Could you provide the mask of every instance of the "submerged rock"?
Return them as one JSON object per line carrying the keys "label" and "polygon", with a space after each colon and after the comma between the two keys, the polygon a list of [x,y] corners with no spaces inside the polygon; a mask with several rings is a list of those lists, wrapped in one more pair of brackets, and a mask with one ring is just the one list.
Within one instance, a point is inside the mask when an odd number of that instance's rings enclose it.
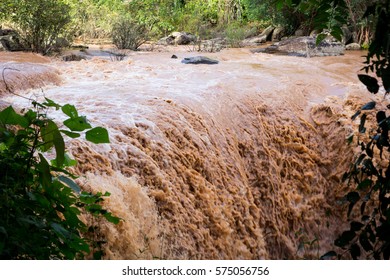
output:
{"label": "submerged rock", "polygon": [[326,39],[316,46],[316,37],[303,36],[301,37],[297,37],[286,39],[277,43],[265,48],[255,49],[251,51],[255,53],[260,52],[272,54],[286,55],[306,57],[321,56],[338,56],[344,54],[345,48],[343,44],[339,42],[330,39]]}
{"label": "submerged rock", "polygon": [[185,64],[218,64],[219,62],[219,61],[203,56],[198,56],[194,57],[184,58],[181,62]]}

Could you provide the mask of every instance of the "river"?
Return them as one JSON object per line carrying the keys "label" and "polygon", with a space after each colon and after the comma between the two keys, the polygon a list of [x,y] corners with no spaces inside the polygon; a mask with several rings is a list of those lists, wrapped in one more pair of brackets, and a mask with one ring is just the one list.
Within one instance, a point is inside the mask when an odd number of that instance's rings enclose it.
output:
{"label": "river", "polygon": [[[218,53],[202,54],[220,61],[218,65],[184,65],[179,60],[198,54],[184,48],[150,52],[130,52],[123,61],[116,61],[96,48],[89,50],[91,59],[71,62],[24,53],[0,53],[0,68],[8,68],[4,73],[7,83],[0,82],[1,104],[13,104],[21,108],[30,105],[25,99],[5,93],[6,85],[26,97],[39,98],[45,96],[62,104],[74,104],[93,124],[106,127],[110,134],[111,144],[97,145],[68,139],[69,150],[79,163],[76,171],[84,188],[96,191],[108,191],[112,194],[105,204],[113,213],[125,219],[117,226],[103,222],[99,233],[109,241],[104,246],[105,259],[282,259],[317,258],[331,248],[333,241],[342,228],[345,213],[340,201],[347,188],[340,178],[351,163],[355,147],[346,143],[346,137],[354,131],[354,124],[349,118],[354,111],[371,98],[356,77],[363,60],[361,52],[351,52],[341,57],[303,58],[251,53],[248,49],[230,49]],[[173,53],[180,59],[171,59]]]}

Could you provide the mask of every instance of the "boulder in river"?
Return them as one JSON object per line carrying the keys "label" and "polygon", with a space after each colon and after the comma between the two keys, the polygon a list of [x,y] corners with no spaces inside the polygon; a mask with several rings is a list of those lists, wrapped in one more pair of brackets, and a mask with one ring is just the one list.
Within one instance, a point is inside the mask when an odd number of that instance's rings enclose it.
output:
{"label": "boulder in river", "polygon": [[266,43],[266,42],[271,40],[272,38],[273,33],[275,29],[275,27],[274,26],[270,26],[263,30],[263,31],[260,35],[253,37],[245,39],[242,42],[242,46],[247,46],[247,47],[260,45],[261,44]]}
{"label": "boulder in river", "polygon": [[193,43],[197,41],[197,37],[196,36],[189,33],[183,32],[173,32],[168,36],[163,38],[158,41],[158,44],[165,45],[187,45],[191,43]]}
{"label": "boulder in river", "polygon": [[346,50],[361,50],[361,45],[357,43],[352,43],[345,46]]}
{"label": "boulder in river", "polygon": [[184,58],[181,62],[185,64],[218,64],[219,62],[219,61],[203,56],[198,56],[194,57]]}
{"label": "boulder in river", "polygon": [[330,39],[326,39],[322,41],[319,45],[316,45],[316,37],[304,36],[300,37],[289,38],[279,42],[275,43],[268,47],[265,48],[255,49],[251,51],[255,53],[260,52],[272,54],[286,55],[306,57],[323,56],[334,56],[343,55],[345,50],[345,46],[341,43],[337,41]]}

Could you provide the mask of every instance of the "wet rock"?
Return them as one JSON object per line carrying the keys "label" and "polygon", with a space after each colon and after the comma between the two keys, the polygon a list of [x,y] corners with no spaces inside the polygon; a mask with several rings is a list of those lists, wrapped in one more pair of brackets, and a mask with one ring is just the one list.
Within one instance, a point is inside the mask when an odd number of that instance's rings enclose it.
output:
{"label": "wet rock", "polygon": [[317,46],[315,37],[303,36],[299,37],[291,38],[287,39],[274,44],[266,48],[255,49],[251,52],[260,52],[272,54],[286,55],[306,57],[321,56],[336,56],[344,54],[345,46],[341,43],[333,40],[329,38],[324,40]]}
{"label": "wet rock", "polygon": [[299,29],[295,31],[294,35],[298,37],[300,37],[304,35],[304,31],[301,29]]}
{"label": "wet rock", "polygon": [[346,25],[344,25],[341,27],[343,34],[342,39],[342,43],[346,45],[352,42],[353,36],[352,32],[349,29]]}
{"label": "wet rock", "polygon": [[270,26],[265,29],[263,31],[260,35],[259,37],[264,36],[266,36],[266,41],[270,41],[272,38],[272,34],[275,29],[275,27],[274,26]]}
{"label": "wet rock", "polygon": [[285,34],[285,28],[281,26],[274,28],[272,35],[272,38],[271,38],[273,42],[280,41]]}
{"label": "wet rock", "polygon": [[267,39],[267,36],[265,35],[260,35],[255,37],[254,37],[243,40],[241,44],[243,46],[249,47],[253,46],[257,46],[261,44],[266,43]]}
{"label": "wet rock", "polygon": [[20,51],[25,50],[25,48],[20,42],[20,38],[18,34],[15,31],[7,29],[2,29],[4,30],[0,30],[0,44],[3,50],[10,51]]}
{"label": "wet rock", "polygon": [[360,44],[356,43],[352,43],[345,46],[346,51],[347,50],[361,50],[361,48]]}
{"label": "wet rock", "polygon": [[276,28],[274,26],[270,26],[263,30],[263,31],[260,35],[253,37],[245,39],[241,42],[241,45],[245,47],[257,46],[265,43],[272,40],[273,33]]}
{"label": "wet rock", "polygon": [[0,29],[0,36],[5,36],[10,35],[15,33],[15,31],[11,29]]}
{"label": "wet rock", "polygon": [[181,62],[185,64],[218,64],[219,62],[219,61],[203,56],[198,56],[194,57],[184,58]]}
{"label": "wet rock", "polygon": [[213,39],[202,41],[200,50],[198,51],[207,52],[218,52],[225,48],[226,48],[227,44],[226,40],[222,38],[215,38]]}
{"label": "wet rock", "polygon": [[66,55],[62,56],[62,60],[67,62],[72,61],[78,61],[85,60],[86,58],[86,56],[75,54],[68,54],[70,55]]}
{"label": "wet rock", "polygon": [[158,41],[158,44],[163,45],[185,45],[196,42],[197,41],[197,37],[196,36],[189,33],[183,32],[174,32],[169,35],[169,36],[162,38]]}

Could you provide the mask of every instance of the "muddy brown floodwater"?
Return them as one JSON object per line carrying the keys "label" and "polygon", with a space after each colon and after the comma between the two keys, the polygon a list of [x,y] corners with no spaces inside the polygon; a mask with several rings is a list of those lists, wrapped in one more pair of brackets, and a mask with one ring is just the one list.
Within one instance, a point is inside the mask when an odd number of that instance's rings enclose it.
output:
{"label": "muddy brown floodwater", "polygon": [[[371,98],[355,76],[362,66],[362,53],[348,53],[341,57],[305,58],[252,54],[248,49],[234,49],[206,55],[221,62],[217,65],[187,65],[179,63],[182,58],[197,55],[184,49],[159,52],[132,52],[122,61],[111,61],[109,56],[94,56],[90,59],[78,62],[66,62],[25,54],[0,54],[0,68],[14,68],[20,71],[6,70],[7,85],[27,97],[45,96],[59,103],[71,103],[94,124],[106,127],[110,131],[111,144],[100,145],[68,140],[71,154],[80,162],[77,171],[81,176],[81,184],[95,191],[108,191],[112,193],[105,206],[124,219],[118,226],[103,222],[100,231],[109,241],[104,247],[106,259],[282,259],[315,258],[330,249],[334,239],[341,230],[343,209],[339,202],[347,187],[340,180],[353,158],[353,147],[347,145],[346,139],[354,130],[350,117],[354,110]],[[21,108],[29,105],[27,100],[5,93],[4,82],[0,87],[3,105],[11,103]],[[180,59],[170,59],[175,53]],[[34,90],[25,90],[31,87],[40,87]],[[60,120],[54,111],[52,116]]]}

